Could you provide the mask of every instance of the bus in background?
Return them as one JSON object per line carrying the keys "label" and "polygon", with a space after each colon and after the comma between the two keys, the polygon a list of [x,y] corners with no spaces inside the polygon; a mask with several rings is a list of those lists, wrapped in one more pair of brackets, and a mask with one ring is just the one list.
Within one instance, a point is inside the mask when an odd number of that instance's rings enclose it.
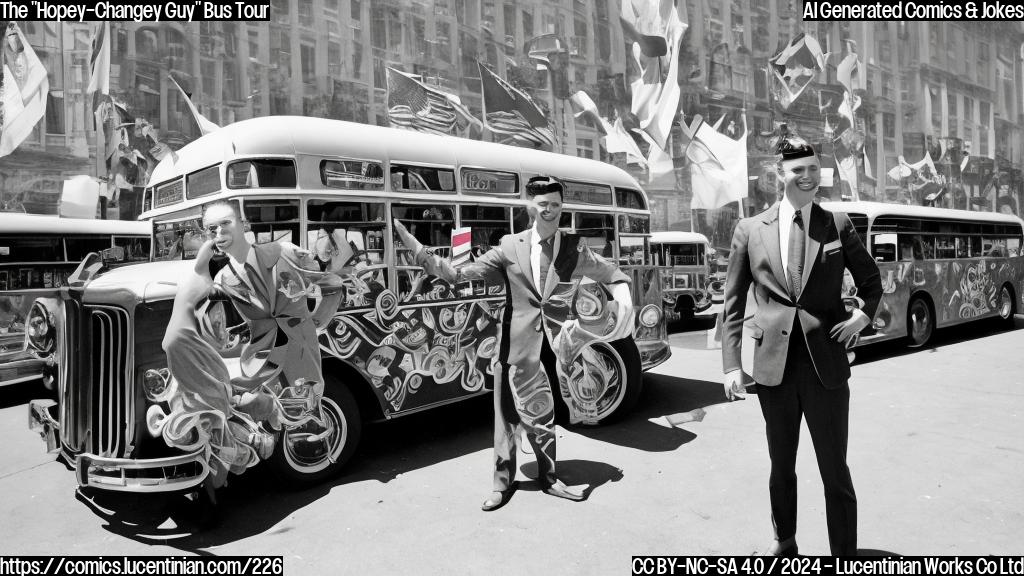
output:
{"label": "bus in background", "polygon": [[652,262],[656,265],[669,267],[669,271],[664,274],[662,291],[664,312],[667,322],[685,322],[699,315],[713,315],[717,310],[713,305],[722,303],[724,296],[724,276],[717,275],[715,250],[710,247],[707,237],[700,233],[676,231],[652,232],[650,241]]}
{"label": "bus in background", "polygon": [[[354,453],[364,422],[390,419],[486,394],[492,361],[499,353],[496,335],[505,302],[504,283],[468,282],[454,286],[416,266],[394,232],[392,222],[397,218],[428,248],[444,256],[450,249],[453,230],[471,229],[471,254],[483,254],[504,235],[529,228],[524,185],[534,175],[554,176],[565,184],[562,227],[580,234],[595,252],[617,262],[632,279],[635,337],[587,345],[566,370],[567,384],[553,387],[585,423],[596,423],[626,412],[636,402],[642,387],[642,371],[664,362],[671,354],[661,310],[661,270],[651,265],[649,249],[650,214],[646,194],[627,172],[597,161],[491,143],[318,118],[273,116],[241,121],[196,139],[154,169],[140,218],[153,222],[154,262],[112,270],[75,284],[61,299],[44,301],[42,315],[61,327],[51,355],[59,365],[59,403],[31,402],[31,425],[75,466],[82,486],[121,491],[174,491],[198,486],[207,474],[205,448],[189,454],[172,448],[146,430],[146,410],[162,401],[156,393],[167,381],[167,361],[161,345],[179,279],[205,238],[202,223],[203,207],[216,200],[235,203],[253,243],[288,241],[326,255],[332,239],[349,254],[343,301],[319,331],[325,384],[321,405],[326,430],[284,429],[269,461],[295,484],[314,482],[336,473]],[[599,319],[604,306],[601,284],[580,284],[553,307],[582,318]],[[234,311],[229,302],[214,302],[210,314],[223,348],[235,348],[248,336],[243,323],[228,331]],[[86,332],[93,335],[88,343],[71,348]]]}
{"label": "bus in background", "polygon": [[26,336],[29,311],[36,298],[55,295],[58,288],[66,285],[68,276],[90,252],[101,252],[110,263],[119,264],[148,261],[150,254],[151,225],[143,222],[61,218],[54,216],[14,213],[0,213],[0,386],[43,378],[44,360],[35,355]]}
{"label": "bus in background", "polygon": [[[997,317],[1009,324],[1024,300],[1024,258],[1021,254],[1024,231],[1021,219],[1013,215],[869,202],[821,202],[822,207],[833,212],[847,214],[880,269],[883,288],[883,297],[872,323],[861,332],[859,345],[906,336],[911,347],[919,347],[927,343],[935,329],[980,319]],[[851,282],[847,282],[846,296],[856,296]]]}

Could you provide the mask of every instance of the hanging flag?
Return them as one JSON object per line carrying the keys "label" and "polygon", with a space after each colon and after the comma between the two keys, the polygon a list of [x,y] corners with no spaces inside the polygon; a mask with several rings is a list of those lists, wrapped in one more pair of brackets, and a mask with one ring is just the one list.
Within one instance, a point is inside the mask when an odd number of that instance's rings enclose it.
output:
{"label": "hanging flag", "polygon": [[192,102],[190,94],[186,92],[174,78],[173,76],[168,75],[172,83],[176,86],[183,96],[188,107],[199,128],[202,135],[208,134],[220,128],[217,124],[215,124],[200,114],[194,103]]}
{"label": "hanging flag", "polygon": [[690,209],[714,209],[723,207],[732,202],[740,201],[748,195],[747,150],[746,142],[748,133],[745,116],[742,117],[743,131],[739,138],[735,140],[713,129],[711,125],[702,122],[693,135],[693,139],[687,147],[687,157],[691,163],[691,182],[693,193]]}
{"label": "hanging flag", "polygon": [[769,59],[769,66],[780,85],[779,104],[786,110],[802,93],[818,73],[825,69],[825,56],[818,42],[814,37],[802,33],[791,40],[789,44],[778,53]]}
{"label": "hanging flag", "polygon": [[527,95],[511,86],[478,61],[481,79],[484,113],[484,125],[497,136],[496,140],[502,143],[539,148],[550,150],[554,145],[554,132],[545,116]]}
{"label": "hanging flag", "polygon": [[623,125],[621,118],[616,118],[610,130],[604,139],[606,151],[610,154],[621,152],[626,154],[626,160],[627,164],[644,164],[646,161],[636,142]]}
{"label": "hanging flag", "polygon": [[454,134],[458,117],[456,110],[447,94],[427,86],[401,71],[388,67],[386,71],[388,116],[389,124],[393,127],[397,127],[435,134]]}
{"label": "hanging flag", "polygon": [[110,26],[108,21],[99,22],[92,40],[92,47],[90,61],[90,81],[85,93],[91,97],[96,92],[105,95],[109,94],[110,67],[111,63]]}
{"label": "hanging flag", "polygon": [[472,231],[471,227],[454,228],[451,232],[451,262],[454,267],[458,268],[470,262],[470,253],[472,237]]}
{"label": "hanging flag", "polygon": [[667,189],[672,190],[677,189],[673,158],[654,141],[653,137],[643,130],[634,130],[650,145],[646,161],[648,172],[647,187],[655,189]]}
{"label": "hanging flag", "polygon": [[[665,59],[649,56],[640,43],[633,43],[633,55],[640,73],[639,77],[631,83],[632,100],[631,111],[637,116],[641,127],[664,149],[679,107],[680,89],[678,84],[679,70],[679,52],[683,36],[687,28],[685,13],[681,16],[673,0],[660,0],[657,11],[651,10],[654,4],[646,2],[636,5],[631,4],[631,0],[623,2],[623,21],[627,11],[631,10],[637,14],[637,26],[643,30],[661,35],[667,46]],[[667,73],[663,79],[662,72],[667,64]]]}
{"label": "hanging flag", "polygon": [[49,87],[47,72],[15,22],[10,22],[6,28],[0,51],[0,157],[9,155],[30,135],[34,127],[44,115]]}
{"label": "hanging flag", "polygon": [[855,201],[859,201],[859,174],[856,159],[863,147],[863,134],[853,130],[846,130],[833,142],[833,153],[841,182],[845,182],[849,188],[843,190],[844,199],[849,199]]}

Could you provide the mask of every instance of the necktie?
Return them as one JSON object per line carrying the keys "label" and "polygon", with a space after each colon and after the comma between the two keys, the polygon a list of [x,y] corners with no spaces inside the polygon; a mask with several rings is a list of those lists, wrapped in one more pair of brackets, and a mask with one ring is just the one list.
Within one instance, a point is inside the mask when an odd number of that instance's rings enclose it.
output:
{"label": "necktie", "polygon": [[801,211],[797,210],[792,221],[788,242],[788,261],[787,265],[788,279],[790,283],[790,290],[791,294],[795,300],[799,299],[802,282],[802,270],[804,258],[805,244],[805,236],[802,218]]}
{"label": "necktie", "polygon": [[543,292],[548,272],[553,256],[553,237],[540,241],[540,246],[541,250],[538,265],[539,269],[538,273],[539,283],[537,290]]}

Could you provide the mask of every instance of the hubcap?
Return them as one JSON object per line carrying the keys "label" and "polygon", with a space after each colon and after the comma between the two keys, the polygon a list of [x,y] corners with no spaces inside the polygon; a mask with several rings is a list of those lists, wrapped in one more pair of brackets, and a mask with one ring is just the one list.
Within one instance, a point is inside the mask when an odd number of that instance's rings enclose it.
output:
{"label": "hubcap", "polygon": [[1001,290],[1000,294],[999,315],[1004,319],[1008,319],[1011,314],[1012,304],[1009,292],[1004,286]]}
{"label": "hubcap", "polygon": [[577,375],[575,379],[570,376],[573,394],[578,401],[589,406],[596,406],[596,419],[600,420],[614,412],[622,402],[626,388],[625,378],[626,368],[621,357],[615,349],[603,342],[584,349],[570,367],[570,373]]}
{"label": "hubcap", "polygon": [[347,443],[348,429],[347,421],[340,407],[331,399],[325,396],[321,400],[321,406],[324,426],[314,422],[310,422],[302,426],[285,431],[283,448],[285,458],[292,469],[302,473],[316,473],[336,462]]}

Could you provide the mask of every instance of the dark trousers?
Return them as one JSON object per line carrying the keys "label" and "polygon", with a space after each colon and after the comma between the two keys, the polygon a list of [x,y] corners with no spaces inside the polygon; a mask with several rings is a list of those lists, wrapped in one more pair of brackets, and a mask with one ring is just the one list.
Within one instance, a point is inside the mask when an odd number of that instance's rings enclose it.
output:
{"label": "dark trousers", "polygon": [[523,428],[534,452],[538,466],[538,481],[545,486],[555,483],[556,442],[555,431],[555,391],[558,387],[554,355],[545,337],[542,347],[540,361],[524,368],[514,367],[499,362],[496,367],[494,398],[494,460],[493,491],[506,491],[516,475],[516,424]]}
{"label": "dark trousers", "polygon": [[853,556],[857,549],[857,508],[856,497],[846,460],[848,439],[849,401],[849,386],[845,385],[838,389],[826,389],[818,379],[798,323],[793,329],[783,381],[777,386],[757,385],[756,390],[766,423],[766,432],[771,464],[769,487],[772,516],[776,537],[780,541],[795,536],[797,516],[797,480],[795,468],[800,431],[801,416],[806,419],[824,488],[828,531],[831,553],[836,556]]}

